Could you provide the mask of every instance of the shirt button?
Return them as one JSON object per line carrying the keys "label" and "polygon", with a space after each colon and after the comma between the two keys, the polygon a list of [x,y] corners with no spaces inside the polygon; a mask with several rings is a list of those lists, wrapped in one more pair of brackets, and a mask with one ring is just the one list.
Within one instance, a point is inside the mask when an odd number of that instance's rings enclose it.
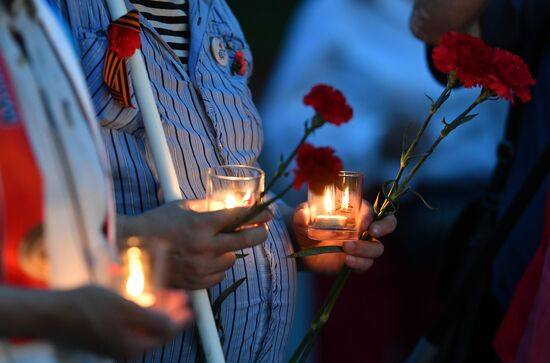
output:
{"label": "shirt button", "polygon": [[219,140],[217,146],[219,152],[221,153],[224,149],[224,148],[221,142]]}

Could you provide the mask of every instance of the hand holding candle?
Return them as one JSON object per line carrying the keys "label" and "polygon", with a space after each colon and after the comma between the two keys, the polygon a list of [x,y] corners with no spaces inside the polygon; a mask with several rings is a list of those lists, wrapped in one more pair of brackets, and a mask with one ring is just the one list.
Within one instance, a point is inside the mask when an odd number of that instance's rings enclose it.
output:
{"label": "hand holding candle", "polygon": [[[316,230],[315,239],[310,237],[311,231],[310,227],[311,211],[307,203],[302,203],[295,210],[293,216],[293,226],[297,243],[301,249],[313,249],[326,246],[341,246],[339,253],[330,253],[303,257],[301,260],[307,269],[311,271],[326,274],[337,274],[344,265],[357,272],[363,272],[369,269],[374,263],[374,259],[380,257],[384,250],[383,244],[377,241],[363,241],[358,238],[345,240],[338,239],[343,231],[325,230]],[[389,216],[379,221],[373,222],[373,210],[369,202],[363,199],[359,213],[359,231],[367,230],[376,238],[380,238],[390,233],[395,229],[397,223],[395,216]]]}

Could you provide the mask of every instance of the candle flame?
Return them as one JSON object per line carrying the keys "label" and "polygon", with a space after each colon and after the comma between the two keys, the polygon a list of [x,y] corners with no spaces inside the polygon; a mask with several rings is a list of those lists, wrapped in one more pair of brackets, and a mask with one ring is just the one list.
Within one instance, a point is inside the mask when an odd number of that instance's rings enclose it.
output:
{"label": "candle flame", "polygon": [[325,213],[330,214],[334,213],[334,204],[332,195],[334,191],[332,187],[328,186],[326,187],[325,188],[325,192],[323,198],[323,203],[325,211]]}
{"label": "candle flame", "polygon": [[130,247],[127,252],[128,259],[129,275],[126,285],[126,289],[127,293],[130,297],[137,298],[143,294],[145,285],[145,281],[143,267],[141,260],[141,250],[137,247]]}
{"label": "candle flame", "polygon": [[346,210],[350,209],[349,208],[349,187],[348,188],[347,186],[343,192],[342,198],[341,209]]}
{"label": "candle flame", "polygon": [[225,202],[225,208],[229,209],[234,208],[235,208],[237,204],[235,196],[231,193],[230,193],[226,195]]}
{"label": "candle flame", "polygon": [[248,206],[252,205],[252,195],[251,191],[247,191],[243,197],[238,199],[236,195],[232,193],[228,193],[225,198],[225,208],[228,209],[234,208],[240,206]]}

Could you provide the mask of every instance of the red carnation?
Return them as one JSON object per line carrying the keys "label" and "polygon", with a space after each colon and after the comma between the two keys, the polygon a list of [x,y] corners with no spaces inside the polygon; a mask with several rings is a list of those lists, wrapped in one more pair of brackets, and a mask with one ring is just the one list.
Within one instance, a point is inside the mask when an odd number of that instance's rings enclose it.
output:
{"label": "red carnation", "polygon": [[439,43],[434,49],[432,53],[432,59],[435,66],[440,72],[447,73],[454,71],[457,79],[461,81],[466,88],[471,88],[477,86],[487,86],[489,82],[487,77],[491,72],[492,49],[488,46],[480,39],[467,34],[452,32],[446,32],[441,38]]}
{"label": "red carnation", "polygon": [[347,103],[345,96],[339,91],[330,86],[322,84],[320,84],[313,87],[309,93],[305,96],[303,101],[305,105],[312,106],[318,115],[324,120],[337,126],[350,120],[353,115],[353,110]]}
{"label": "red carnation", "polygon": [[514,96],[518,97],[524,102],[528,102],[531,98],[529,87],[536,83],[532,77],[526,63],[518,56],[502,49],[494,49],[493,54],[493,71],[489,76],[489,81],[488,88],[500,97],[507,99],[514,102]]}
{"label": "red carnation", "polygon": [[128,58],[132,56],[135,52],[141,45],[141,41],[140,32],[134,29],[114,23],[109,25],[107,34],[108,40],[108,46],[110,50],[114,52],[119,56],[124,58]]}
{"label": "red carnation", "polygon": [[317,148],[308,143],[304,143],[299,148],[297,154],[297,168],[293,170],[295,177],[293,183],[296,190],[300,189],[303,183],[308,183],[310,188],[314,193],[321,194],[326,186],[332,184],[337,181],[338,175],[343,168],[342,161],[338,157],[334,155],[334,150],[329,147],[321,147]]}
{"label": "red carnation", "polygon": [[242,51],[238,50],[235,54],[234,62],[232,68],[235,73],[243,77],[246,73],[246,60]]}

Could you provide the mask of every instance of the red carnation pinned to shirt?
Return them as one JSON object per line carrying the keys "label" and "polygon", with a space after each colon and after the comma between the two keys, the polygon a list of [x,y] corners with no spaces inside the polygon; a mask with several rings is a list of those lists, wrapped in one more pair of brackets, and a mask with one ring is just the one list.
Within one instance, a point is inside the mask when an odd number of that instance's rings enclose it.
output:
{"label": "red carnation pinned to shirt", "polygon": [[434,49],[432,53],[432,59],[435,66],[441,73],[449,73],[455,70],[455,76],[466,88],[470,88],[478,86],[487,86],[489,83],[488,76],[491,72],[492,68],[492,49],[488,46],[480,39],[467,34],[452,32],[446,32],[441,38],[439,43]]}
{"label": "red carnation pinned to shirt", "polygon": [[234,61],[232,67],[233,72],[243,77],[246,73],[246,60],[243,52],[239,50],[235,54]]}
{"label": "red carnation pinned to shirt", "polygon": [[115,23],[111,23],[108,28],[107,34],[108,42],[108,48],[119,56],[125,58],[131,57],[135,52],[135,51],[141,47],[141,42],[140,31],[126,26]]}
{"label": "red carnation pinned to shirt", "polygon": [[318,115],[325,121],[338,126],[343,123],[347,122],[353,117],[353,110],[347,103],[345,96],[338,90],[328,85],[320,84],[313,87],[308,94],[305,95],[303,101],[305,105],[312,106]]}
{"label": "red carnation pinned to shirt", "polygon": [[514,96],[518,97],[524,102],[528,102],[531,98],[531,94],[529,87],[534,85],[536,82],[532,77],[527,64],[518,56],[502,49],[494,49],[492,58],[494,70],[488,77],[489,83],[487,87],[497,95],[514,103]]}
{"label": "red carnation pinned to shirt", "polygon": [[334,155],[335,151],[329,147],[321,147],[317,148],[308,143],[304,143],[299,147],[296,158],[297,164],[297,168],[293,170],[295,177],[293,183],[295,189],[300,189],[303,183],[308,183],[311,190],[317,194],[321,194],[326,186],[335,183],[337,180],[339,172],[343,169],[343,165],[341,159]]}

